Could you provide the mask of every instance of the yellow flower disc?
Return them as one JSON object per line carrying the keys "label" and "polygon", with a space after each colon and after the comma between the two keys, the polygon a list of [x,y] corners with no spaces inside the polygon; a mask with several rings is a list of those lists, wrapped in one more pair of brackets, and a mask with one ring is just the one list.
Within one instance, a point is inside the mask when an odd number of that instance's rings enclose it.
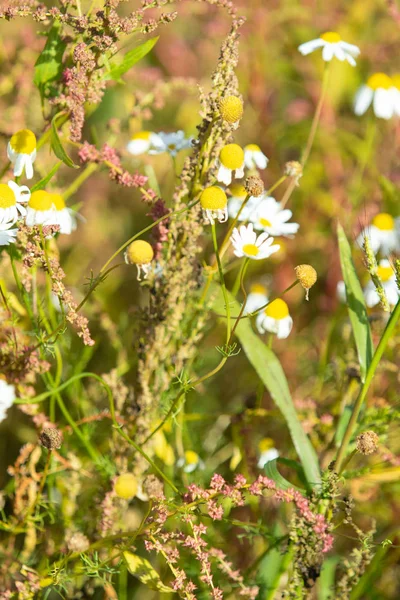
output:
{"label": "yellow flower disc", "polygon": [[54,201],[53,198],[53,194],[48,193],[44,190],[37,190],[32,193],[28,203],[28,207],[38,211],[46,211],[51,209]]}
{"label": "yellow flower disc", "polygon": [[56,208],[56,210],[61,211],[61,210],[65,209],[66,206],[63,198],[60,194],[54,193],[51,194],[53,204]]}
{"label": "yellow flower disc", "polygon": [[9,208],[15,205],[16,205],[16,199],[15,195],[13,191],[7,184],[1,183],[0,186],[0,209],[4,209]]}
{"label": "yellow flower disc", "polygon": [[203,209],[208,210],[213,210],[224,209],[227,204],[227,198],[225,193],[220,187],[216,186],[211,186],[204,189],[200,197],[200,203]]}
{"label": "yellow flower disc", "polygon": [[395,226],[395,223],[393,218],[390,214],[386,213],[378,213],[380,214],[376,215],[372,221],[372,225],[373,225],[379,229],[385,231],[390,231],[394,230]]}
{"label": "yellow flower disc", "polygon": [[289,311],[288,306],[284,300],[279,298],[274,300],[267,306],[265,310],[265,314],[273,319],[280,320],[288,316],[289,316]]}
{"label": "yellow flower disc", "polygon": [[187,465],[193,465],[198,463],[199,461],[199,457],[197,453],[191,450],[187,450],[189,451],[185,451],[185,461]]}
{"label": "yellow flower disc", "polygon": [[252,284],[250,288],[250,293],[257,294],[261,294],[265,295],[267,294],[267,290],[266,289],[263,285],[259,283],[254,283],[256,284]]}
{"label": "yellow flower disc", "polygon": [[120,475],[115,482],[114,486],[115,492],[118,497],[128,500],[134,497],[138,490],[138,484],[137,480],[134,475],[130,473],[125,473],[127,474]]}
{"label": "yellow flower disc", "polygon": [[130,263],[140,265],[146,264],[150,263],[154,256],[154,252],[152,246],[147,242],[143,240],[136,240],[129,245],[127,251],[127,256]]}
{"label": "yellow flower disc", "polygon": [[226,122],[231,123],[235,123],[240,120],[243,114],[243,102],[239,97],[231,95],[224,98],[220,101],[219,107],[221,116]]}
{"label": "yellow flower disc", "polygon": [[249,144],[245,146],[245,151],[254,152],[261,152],[261,150],[259,146],[255,144]]}
{"label": "yellow flower disc", "polygon": [[221,149],[219,157],[222,165],[229,169],[233,170],[238,169],[243,166],[244,158],[244,154],[243,150],[239,145],[235,144],[229,144]]}
{"label": "yellow flower disc", "polygon": [[134,140],[149,140],[150,136],[152,132],[150,131],[141,131],[134,134],[131,139]]}
{"label": "yellow flower disc", "polygon": [[383,266],[379,265],[377,269],[377,274],[380,279],[382,282],[386,282],[392,278],[394,274],[394,272],[391,266]]}
{"label": "yellow flower disc", "polygon": [[320,38],[329,43],[337,43],[341,41],[341,37],[338,33],[329,31],[331,32],[326,32],[320,36]]}
{"label": "yellow flower disc", "polygon": [[243,198],[247,196],[247,192],[245,186],[239,183],[234,183],[229,187],[230,193],[231,191],[232,196],[237,197],[243,197]]}
{"label": "yellow flower disc", "polygon": [[367,86],[374,90],[379,88],[388,89],[393,86],[393,82],[391,78],[387,75],[383,73],[376,73],[368,78],[367,82]]}
{"label": "yellow flower disc", "polygon": [[24,154],[31,154],[36,148],[36,137],[34,133],[28,129],[24,129],[17,132],[11,137],[10,141],[10,145],[14,152]]}

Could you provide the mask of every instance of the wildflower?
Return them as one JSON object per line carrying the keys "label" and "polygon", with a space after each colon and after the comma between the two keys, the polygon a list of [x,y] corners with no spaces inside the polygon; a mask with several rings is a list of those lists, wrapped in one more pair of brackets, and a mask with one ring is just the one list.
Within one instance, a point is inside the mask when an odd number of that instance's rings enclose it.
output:
{"label": "wildflower", "polygon": [[133,474],[129,473],[125,473],[117,477],[117,478],[114,484],[114,489],[117,496],[124,499],[129,500],[135,496],[136,496],[138,489],[138,483],[136,478]]}
{"label": "wildflower", "polygon": [[299,181],[303,174],[303,169],[301,164],[297,161],[289,161],[285,164],[285,168],[284,172],[286,176],[292,177],[295,181],[296,186],[300,185],[299,184]]}
{"label": "wildflower", "polygon": [[26,212],[26,208],[22,205],[29,200],[30,194],[30,189],[26,186],[20,186],[10,180],[7,184],[0,183],[0,223],[11,222],[17,221],[20,215],[25,216]]}
{"label": "wildflower", "polygon": [[191,138],[186,138],[184,131],[170,133],[160,132],[152,134],[151,139],[151,147],[149,150],[149,154],[158,154],[166,152],[175,157],[180,150],[191,148]]}
{"label": "wildflower", "polygon": [[372,103],[374,112],[376,117],[388,120],[392,117],[395,112],[397,104],[397,97],[393,87],[393,80],[387,75],[383,73],[375,73],[368,79],[366,84],[362,85],[357,92],[354,101],[354,111],[356,115],[360,115],[364,114]]}
{"label": "wildflower", "polygon": [[280,204],[271,195],[263,198],[250,218],[254,225],[255,229],[259,230],[263,230],[267,232],[271,235],[280,236],[291,236],[297,233],[300,224],[287,222],[292,216],[292,211],[288,209],[282,209]]}
{"label": "wildflower", "polygon": [[250,144],[245,146],[244,151],[245,166],[249,169],[260,169],[262,170],[266,168],[269,161],[267,157],[261,150],[259,146],[255,144]]}
{"label": "wildflower", "polygon": [[251,176],[245,180],[245,188],[248,194],[256,198],[262,196],[264,192],[264,183],[259,177]]}
{"label": "wildflower", "polygon": [[9,159],[14,166],[14,176],[18,177],[22,175],[24,168],[27,179],[32,179],[33,175],[33,163],[36,158],[36,138],[34,133],[29,130],[25,129],[17,132],[11,137],[7,147],[7,154]]}
{"label": "wildflower", "polygon": [[66,206],[63,197],[59,194],[55,193],[51,193],[51,197],[53,202],[53,206],[56,211],[56,215],[55,216],[57,223],[60,227],[59,231],[63,234],[71,234],[76,228],[76,212]]}
{"label": "wildflower", "polygon": [[149,151],[152,147],[152,144],[155,134],[150,131],[140,131],[132,136],[131,140],[127,143],[127,150],[134,156],[142,154]]}
{"label": "wildflower", "polygon": [[[232,195],[229,200],[228,205],[228,213],[231,218],[236,218],[242,205],[248,194],[247,190],[243,184],[233,183],[229,189]],[[248,220],[252,212],[259,202],[259,198],[254,197],[250,197],[240,214],[238,218],[239,221]]]}
{"label": "wildflower", "polygon": [[90,545],[89,539],[81,532],[77,531],[69,534],[66,538],[67,547],[70,552],[76,552],[83,553],[87,551]]}
{"label": "wildflower", "polygon": [[206,223],[214,224],[214,219],[216,219],[221,223],[226,221],[228,217],[227,206],[227,198],[225,193],[219,186],[211,186],[204,189],[200,197],[200,202],[203,212],[203,217]]}
{"label": "wildflower", "polygon": [[137,267],[137,280],[141,281],[141,273],[143,270],[144,278],[145,280],[148,276],[151,267],[151,262],[154,256],[154,252],[152,246],[147,242],[143,240],[136,240],[129,245],[124,255],[126,264],[135,264]]}
{"label": "wildflower", "polygon": [[372,251],[376,253],[380,250],[386,255],[394,251],[400,251],[400,218],[393,218],[389,213],[380,213],[374,217],[370,226],[361,232],[357,240],[360,245],[362,245],[364,237],[368,237],[371,245]]}
{"label": "wildflower", "polygon": [[217,175],[217,180],[229,186],[233,178],[240,178],[244,176],[244,152],[240,146],[232,143],[225,146],[221,149],[219,157],[219,169]]}
{"label": "wildflower", "polygon": [[270,332],[276,334],[279,339],[283,339],[288,337],[291,331],[293,324],[293,320],[290,316],[288,306],[284,300],[279,298],[274,300],[257,316],[256,323],[257,328],[260,333]]}
{"label": "wildflower", "polygon": [[184,472],[188,473],[192,472],[198,468],[202,469],[204,468],[204,464],[197,453],[191,450],[186,450],[183,457],[177,460],[177,467],[183,467]]}
{"label": "wildflower", "polygon": [[350,65],[355,66],[356,62],[353,58],[358,56],[361,50],[356,46],[343,41],[338,33],[334,32],[326,32],[318,38],[302,44],[298,48],[301,53],[306,56],[317,49],[322,48],[322,57],[324,61],[331,61],[334,56],[341,61],[347,61]]}
{"label": "wildflower", "polygon": [[236,96],[231,95],[222,99],[219,104],[219,108],[220,114],[223,120],[231,124],[237,129],[239,122],[243,115],[243,103],[241,99]]}
{"label": "wildflower", "polygon": [[263,306],[268,303],[267,289],[262,285],[257,283],[250,286],[250,292],[247,297],[243,315],[252,313],[256,311]]}
{"label": "wildflower", "polygon": [[8,384],[4,379],[0,379],[0,424],[6,417],[6,413],[13,403],[15,399],[15,389],[12,384]]}
{"label": "wildflower", "polygon": [[234,248],[234,254],[239,257],[245,256],[255,260],[259,260],[267,258],[280,249],[280,245],[272,245],[274,241],[274,238],[269,236],[268,232],[264,232],[257,237],[257,235],[253,230],[253,224],[251,223],[246,226],[242,225],[239,229],[235,228],[234,229],[230,239]]}
{"label": "wildflower", "polygon": [[379,438],[377,434],[373,431],[367,431],[357,436],[356,441],[356,447],[359,452],[365,455],[369,455],[375,453],[378,448]]}
{"label": "wildflower", "polygon": [[[382,283],[382,286],[389,304],[393,306],[397,303],[400,293],[396,281],[396,276],[395,272],[387,259],[383,259],[379,263],[376,274]],[[380,298],[373,281],[369,281],[364,290],[365,301],[368,307],[373,307],[380,303]]]}
{"label": "wildflower", "polygon": [[[55,199],[56,194],[52,194],[44,190],[37,190],[32,193],[27,206],[26,223],[28,226],[41,225],[60,225],[60,220],[56,206],[55,201],[60,208],[60,213],[62,209],[63,201],[60,196],[62,202],[57,198]],[[64,222],[64,218],[60,219]]]}
{"label": "wildflower", "polygon": [[53,427],[43,429],[39,436],[40,444],[50,450],[62,448],[61,447],[63,439],[61,432],[57,429]]}
{"label": "wildflower", "polygon": [[263,468],[267,463],[278,458],[279,457],[279,453],[277,449],[273,447],[273,441],[269,438],[263,438],[258,445],[259,455],[259,459],[257,465],[259,468]]}
{"label": "wildflower", "polygon": [[309,291],[314,284],[316,283],[317,279],[317,273],[315,269],[310,265],[306,264],[302,264],[295,267],[296,276],[302,286],[306,291],[306,300],[310,299],[309,298]]}
{"label": "wildflower", "polygon": [[15,242],[16,237],[18,230],[17,228],[10,229],[14,223],[14,221],[7,221],[9,222],[0,223],[0,246],[6,246],[10,244]]}

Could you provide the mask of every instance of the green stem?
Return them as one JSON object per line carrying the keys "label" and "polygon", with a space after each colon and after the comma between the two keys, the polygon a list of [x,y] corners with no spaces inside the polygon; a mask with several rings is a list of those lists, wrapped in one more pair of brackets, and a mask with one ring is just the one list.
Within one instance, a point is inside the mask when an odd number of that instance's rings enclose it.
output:
{"label": "green stem", "polygon": [[230,305],[227,293],[224,277],[217,241],[215,223],[213,222],[211,226],[214,249],[217,262],[218,269],[222,291],[224,298],[226,310],[227,324],[227,334],[226,332],[227,344],[231,335],[230,310]]}
{"label": "green stem", "polygon": [[71,197],[90,176],[96,171],[99,166],[97,163],[90,163],[78,176],[62,194],[64,201]]}
{"label": "green stem", "polygon": [[322,83],[322,87],[320,97],[316,109],[312,123],[306,146],[303,152],[301,160],[301,164],[303,168],[308,160],[315,137],[320,119],[321,114],[324,101],[328,87],[331,69],[331,62],[327,62],[325,66]]}

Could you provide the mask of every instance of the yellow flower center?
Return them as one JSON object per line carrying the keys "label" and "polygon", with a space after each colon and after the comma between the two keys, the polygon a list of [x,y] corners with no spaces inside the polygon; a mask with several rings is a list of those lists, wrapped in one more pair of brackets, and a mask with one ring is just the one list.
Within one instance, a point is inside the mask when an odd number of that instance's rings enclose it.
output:
{"label": "yellow flower center", "polygon": [[223,166],[229,169],[233,170],[238,169],[243,165],[244,159],[244,154],[243,150],[239,145],[235,144],[228,144],[221,150],[219,158]]}
{"label": "yellow flower center", "polygon": [[176,148],[176,144],[172,143],[168,145],[168,149],[171,150],[175,150]]}
{"label": "yellow flower center", "polygon": [[267,290],[266,289],[263,285],[259,283],[254,283],[256,284],[251,285],[250,289],[250,293],[257,294],[261,294],[265,295],[267,294]]}
{"label": "yellow flower center", "polygon": [[400,90],[400,74],[396,74],[391,77],[393,85],[399,90]]}
{"label": "yellow flower center", "polygon": [[28,203],[28,207],[38,211],[44,211],[51,210],[53,203],[53,194],[48,193],[44,190],[38,190],[33,192],[30,198]]}
{"label": "yellow flower center", "polygon": [[230,187],[229,189],[233,197],[246,197],[247,193],[245,186],[239,183],[233,183]]}
{"label": "yellow flower center", "polygon": [[262,218],[260,218],[260,224],[264,227],[271,227],[272,225],[270,221],[266,219]]}
{"label": "yellow flower center", "polygon": [[225,193],[222,189],[217,186],[211,186],[204,189],[200,197],[200,202],[203,209],[208,210],[215,210],[224,209],[227,204],[227,198]]}
{"label": "yellow flower center", "polygon": [[289,312],[288,305],[282,299],[278,298],[271,302],[266,308],[264,312],[268,316],[276,320],[280,320],[288,316],[289,316]]}
{"label": "yellow flower center", "polygon": [[248,255],[251,256],[257,256],[259,252],[259,248],[256,245],[252,244],[245,244],[243,247],[243,252]]}
{"label": "yellow flower center", "polygon": [[4,209],[9,208],[15,205],[16,205],[16,199],[15,195],[13,191],[7,184],[1,183],[0,186],[0,209]]}
{"label": "yellow flower center", "polygon": [[372,224],[377,228],[384,231],[390,231],[394,230],[395,224],[393,217],[390,214],[386,213],[381,213],[377,215],[376,215],[372,221]]}
{"label": "yellow flower center", "polygon": [[260,453],[266,452],[267,451],[273,447],[273,440],[270,438],[264,438],[259,442],[258,446]]}
{"label": "yellow flower center", "polygon": [[10,140],[10,144],[12,149],[17,153],[24,154],[31,154],[36,148],[36,137],[34,133],[29,130],[25,129],[19,131],[12,136]]}
{"label": "yellow flower center", "polygon": [[132,140],[149,140],[151,133],[151,131],[141,131],[136,133],[132,136]]}
{"label": "yellow flower center", "polygon": [[259,146],[255,144],[250,144],[245,146],[245,150],[249,151],[250,152],[261,152],[261,150]]}
{"label": "yellow flower center", "polygon": [[392,79],[387,75],[383,73],[376,73],[368,78],[367,82],[367,86],[374,90],[379,88],[388,89],[392,87],[393,83]]}
{"label": "yellow flower center", "polygon": [[230,123],[235,123],[240,120],[243,114],[243,103],[241,99],[236,96],[232,95],[222,99],[219,105],[220,112],[222,119]]}
{"label": "yellow flower center", "polygon": [[147,242],[143,240],[136,240],[129,245],[127,250],[127,254],[129,261],[134,264],[141,265],[150,263],[154,256],[154,252],[152,246]]}
{"label": "yellow flower center", "polygon": [[377,269],[377,274],[379,278],[380,278],[382,282],[386,282],[392,278],[394,274],[394,272],[391,266],[383,266],[379,265]]}
{"label": "yellow flower center", "polygon": [[61,211],[61,210],[65,209],[66,206],[63,197],[59,194],[53,193],[52,194],[51,193],[52,201],[57,211]]}
{"label": "yellow flower center", "polygon": [[329,43],[337,43],[341,41],[341,37],[338,33],[329,31],[330,32],[326,32],[320,36],[320,38]]}
{"label": "yellow flower center", "polygon": [[135,496],[138,490],[138,484],[137,480],[134,475],[130,473],[125,474],[121,475],[116,479],[114,486],[115,493],[121,498],[129,500]]}
{"label": "yellow flower center", "polygon": [[185,451],[185,461],[187,465],[193,465],[198,463],[199,462],[199,458],[197,453],[191,450],[187,450],[189,451]]}

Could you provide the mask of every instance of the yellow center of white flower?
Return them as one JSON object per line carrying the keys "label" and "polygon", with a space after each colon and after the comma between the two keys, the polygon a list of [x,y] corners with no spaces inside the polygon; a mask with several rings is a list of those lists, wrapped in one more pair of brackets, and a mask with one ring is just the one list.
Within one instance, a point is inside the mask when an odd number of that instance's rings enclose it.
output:
{"label": "yellow center of white flower", "polygon": [[66,206],[63,198],[60,194],[54,193],[51,194],[51,195],[53,203],[57,211],[61,211],[61,210],[65,209]]}
{"label": "yellow center of white flower", "polygon": [[236,96],[228,96],[222,99],[219,106],[220,112],[222,118],[229,123],[235,123],[240,120],[243,114],[243,104],[241,99]]}
{"label": "yellow center of white flower", "polygon": [[267,451],[273,447],[273,442],[271,438],[264,438],[259,442],[258,446],[260,453],[266,452]]}
{"label": "yellow center of white flower", "polygon": [[390,231],[394,230],[395,224],[393,217],[390,214],[386,213],[378,213],[380,214],[376,215],[372,221],[373,225],[380,230],[385,231]]}
{"label": "yellow center of white flower", "polygon": [[271,227],[272,225],[270,221],[264,218],[260,218],[260,224],[264,227]]}
{"label": "yellow center of white flower", "polygon": [[152,246],[147,242],[143,240],[136,240],[129,245],[127,251],[127,256],[130,263],[138,265],[142,265],[150,263],[154,256],[154,252]]}
{"label": "yellow center of white flower", "polygon": [[9,208],[15,205],[16,205],[16,199],[15,195],[13,191],[7,184],[1,183],[0,186],[0,209],[4,209]]}
{"label": "yellow center of white flower", "polygon": [[251,285],[250,289],[250,293],[257,294],[261,294],[265,295],[267,294],[267,290],[266,289],[263,285],[259,283],[254,283],[256,284]]}
{"label": "yellow center of white flower", "polygon": [[244,154],[243,150],[239,145],[235,144],[228,144],[221,150],[219,158],[223,166],[229,169],[233,170],[238,169],[243,165],[244,159]]}
{"label": "yellow center of white flower", "polygon": [[393,85],[399,90],[400,90],[400,74],[394,74],[396,75],[392,75],[392,77],[391,77]]}
{"label": "yellow center of white flower", "polygon": [[125,499],[129,499],[133,498],[136,494],[138,490],[138,484],[137,480],[134,475],[130,473],[125,474],[121,475],[115,480],[114,489],[118,497]]}
{"label": "yellow center of white flower", "polygon": [[12,136],[10,140],[10,145],[13,150],[17,153],[22,154],[31,154],[36,148],[36,138],[34,133],[28,129],[24,129],[19,131]]}
{"label": "yellow center of white flower", "polygon": [[172,143],[168,145],[168,149],[171,150],[175,150],[176,148],[176,144]]}
{"label": "yellow center of white flower", "polygon": [[283,319],[289,315],[289,311],[288,306],[282,299],[279,298],[272,301],[266,308],[264,312],[268,316],[276,320],[280,320]]}
{"label": "yellow center of white flower", "polygon": [[199,457],[197,453],[191,450],[187,450],[189,451],[185,451],[185,461],[187,465],[193,465],[198,463],[199,461]]}
{"label": "yellow center of white flower", "polygon": [[151,133],[151,131],[141,131],[136,133],[132,136],[132,140],[149,140]]}
{"label": "yellow center of white flower", "polygon": [[329,43],[337,43],[341,41],[341,37],[338,33],[329,31],[330,32],[326,32],[320,36],[320,38]]}
{"label": "yellow center of white flower", "polygon": [[243,252],[248,255],[251,256],[257,256],[259,253],[259,249],[256,245],[252,244],[245,244],[243,247]]}
{"label": "yellow center of white flower", "polygon": [[220,210],[225,208],[227,204],[227,198],[225,193],[220,187],[216,186],[211,186],[204,189],[200,197],[200,203],[203,209],[208,210]]}
{"label": "yellow center of white flower", "polygon": [[51,210],[53,203],[53,195],[44,190],[37,190],[32,193],[27,206],[37,211],[44,211]]}
{"label": "yellow center of white flower", "polygon": [[382,282],[386,282],[392,278],[394,273],[393,269],[389,266],[383,266],[379,265],[377,269],[377,274],[379,278],[380,278]]}
{"label": "yellow center of white flower", "polygon": [[246,197],[247,193],[246,189],[243,184],[238,183],[233,183],[229,188],[230,191],[233,197]]}
{"label": "yellow center of white flower", "polygon": [[367,86],[374,90],[379,88],[388,89],[393,86],[393,82],[391,78],[387,75],[383,73],[376,73],[368,78],[367,82]]}
{"label": "yellow center of white flower", "polygon": [[259,146],[255,144],[250,144],[245,146],[245,150],[249,151],[250,152],[261,152],[261,150]]}

